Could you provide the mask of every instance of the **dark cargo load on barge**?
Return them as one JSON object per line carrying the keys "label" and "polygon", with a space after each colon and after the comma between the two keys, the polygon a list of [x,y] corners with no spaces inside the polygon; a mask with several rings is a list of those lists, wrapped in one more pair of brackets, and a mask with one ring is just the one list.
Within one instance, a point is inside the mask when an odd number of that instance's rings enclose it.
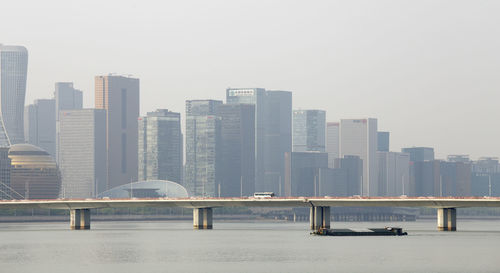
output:
{"label": "dark cargo load on barge", "polygon": [[400,236],[407,235],[407,232],[403,232],[402,228],[394,227],[386,227],[384,228],[372,228],[359,230],[353,229],[325,229],[323,228],[310,234],[325,236]]}

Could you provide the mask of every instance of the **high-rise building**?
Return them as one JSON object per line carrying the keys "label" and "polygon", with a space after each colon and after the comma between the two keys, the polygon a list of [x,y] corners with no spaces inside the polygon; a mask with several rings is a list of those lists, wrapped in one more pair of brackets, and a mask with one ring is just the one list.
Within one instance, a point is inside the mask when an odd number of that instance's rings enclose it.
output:
{"label": "high-rise building", "polygon": [[340,156],[353,155],[359,156],[363,161],[363,177],[362,196],[378,196],[378,185],[377,181],[378,177],[377,158],[377,119],[369,118],[367,119],[342,119],[340,123]]}
{"label": "high-rise building", "polygon": [[409,195],[410,191],[410,156],[409,154],[394,152],[388,152],[378,151],[378,183],[379,185],[378,196],[392,196]]}
{"label": "high-rise building", "polygon": [[447,157],[447,161],[452,162],[458,162],[469,163],[470,161],[469,155],[448,155]]}
{"label": "high-rise building", "polygon": [[320,177],[319,175],[320,169],[328,167],[328,157],[327,153],[319,152],[289,152],[285,154],[285,170],[286,170],[284,187],[285,196],[320,196]]}
{"label": "high-rise building", "polygon": [[441,180],[440,169],[440,161],[434,160],[428,160],[424,161],[418,160],[420,161],[411,161],[410,166],[410,196],[441,196],[440,185]]}
{"label": "high-rise building", "polygon": [[475,185],[471,185],[471,177],[474,177],[470,163],[445,161],[439,160],[429,160],[425,161],[419,161],[411,162],[410,175],[410,184],[411,190],[410,194],[414,196],[471,196],[471,187],[475,193],[476,191]]}
{"label": "high-rise building", "polygon": [[138,175],[138,133],[139,101],[139,79],[121,76],[108,75],[108,76],[95,76],[95,108],[106,110],[107,164],[107,189],[111,189],[120,185],[129,183],[133,181],[137,181]]}
{"label": "high-rise building", "polygon": [[377,131],[377,139],[378,143],[377,148],[378,146],[377,151],[388,152],[389,152],[390,142],[390,132],[383,132],[379,131],[378,133]]}
{"label": "high-rise building", "polygon": [[229,88],[226,91],[227,104],[234,104],[244,103],[255,105],[255,148],[256,152],[255,159],[255,191],[270,191],[279,194],[279,188],[283,189],[284,173],[284,156],[286,152],[291,152],[292,148],[292,93],[288,91],[267,91],[261,88]]}
{"label": "high-rise building", "polygon": [[56,131],[56,160],[59,164],[58,154],[59,148],[58,149],[59,127],[59,115],[61,110],[65,110],[82,109],[83,105],[83,92],[79,90],[75,89],[72,82],[56,82],[55,85],[54,100],[55,98]]}
{"label": "high-rise building", "polygon": [[221,196],[225,197],[246,196],[252,196],[255,191],[255,105],[247,104],[225,104],[217,106],[217,115],[220,119],[220,149],[218,150],[221,154],[221,163],[218,167],[219,180],[221,184]]}
{"label": "high-rise building", "polygon": [[62,110],[60,114],[60,133],[59,137],[60,155],[60,161],[59,165],[61,172],[62,180],[61,197],[66,198],[86,198],[95,197],[100,193],[106,190],[107,169],[106,152],[106,110],[102,109],[79,109],[75,110]]}
{"label": "high-rise building", "polygon": [[25,47],[21,46],[9,46],[0,44],[0,105],[1,123],[4,132],[0,132],[0,146],[8,146],[11,144],[24,143],[24,107],[26,88],[28,53]]}
{"label": "high-rise building", "polygon": [[363,166],[363,160],[359,156],[347,155],[343,157],[335,159],[335,169],[341,169],[346,172],[347,186],[346,185],[347,191],[347,196],[360,195],[362,190]]}
{"label": "high-rise building", "polygon": [[471,196],[477,196],[481,197],[486,196],[500,196],[500,173],[489,173],[471,172]]}
{"label": "high-rise building", "polygon": [[410,154],[410,161],[414,162],[421,161],[430,161],[434,160],[434,150],[433,148],[425,147],[413,147],[409,148],[402,148],[402,152]]}
{"label": "high-rise building", "polygon": [[222,105],[222,101],[212,100],[188,100],[186,103],[186,154],[185,177],[185,184],[191,195],[198,196],[214,197],[220,195],[220,182],[217,175],[217,167],[220,163],[220,158],[221,154],[219,150],[220,142],[220,119],[216,114],[216,110],[219,105]]}
{"label": "high-rise building", "polygon": [[293,152],[305,152],[310,151],[325,152],[326,116],[326,112],[322,110],[293,110]]}
{"label": "high-rise building", "polygon": [[440,183],[439,196],[471,196],[471,164],[468,162],[464,162],[440,161]]}
{"label": "high-rise building", "polygon": [[56,102],[56,106],[57,112],[63,110],[82,109],[83,105],[83,92],[80,90],[74,88],[74,84],[71,82],[55,82],[55,88],[54,97]]}
{"label": "high-rise building", "polygon": [[183,144],[181,129],[181,118],[180,113],[172,112],[166,109],[159,109],[154,112],[148,112],[147,116],[139,118],[138,123],[139,132],[138,145],[139,167],[138,171],[139,179],[143,181],[150,180],[166,180],[181,183],[183,158],[183,152],[182,148]]}
{"label": "high-rise building", "polygon": [[42,148],[46,151],[54,158],[56,157],[56,124],[55,99],[39,99],[34,101],[34,104],[28,105],[25,107],[24,128],[25,138],[26,142]]}
{"label": "high-rise building", "polygon": [[500,168],[499,159],[496,157],[482,157],[472,163],[472,171],[478,173],[500,173]]}
{"label": "high-rise building", "polygon": [[[348,191],[348,173],[346,169],[338,168],[320,168],[319,171],[319,183],[318,187],[320,188],[319,196],[338,196],[336,197],[345,196],[349,196]],[[361,177],[360,173],[358,181]]]}
{"label": "high-rise building", "polygon": [[9,148],[7,147],[0,147],[0,200],[15,199],[24,199],[24,196],[18,196],[14,193],[10,187],[11,160],[8,156]]}
{"label": "high-rise building", "polygon": [[339,151],[340,149],[339,145],[340,145],[339,133],[340,127],[340,123],[338,122],[329,122],[327,123],[326,132],[326,150],[328,154],[328,164],[329,168],[334,168],[334,160],[340,157]]}

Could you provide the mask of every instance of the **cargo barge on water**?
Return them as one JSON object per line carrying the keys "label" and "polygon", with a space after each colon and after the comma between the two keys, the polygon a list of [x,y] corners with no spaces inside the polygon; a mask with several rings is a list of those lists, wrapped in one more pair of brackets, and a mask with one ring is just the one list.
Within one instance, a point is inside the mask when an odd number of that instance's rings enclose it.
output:
{"label": "cargo barge on water", "polygon": [[322,228],[318,230],[310,233],[313,235],[328,236],[402,236],[407,235],[407,232],[403,232],[402,228],[396,227],[386,227],[384,228],[379,228],[357,229],[330,229]]}

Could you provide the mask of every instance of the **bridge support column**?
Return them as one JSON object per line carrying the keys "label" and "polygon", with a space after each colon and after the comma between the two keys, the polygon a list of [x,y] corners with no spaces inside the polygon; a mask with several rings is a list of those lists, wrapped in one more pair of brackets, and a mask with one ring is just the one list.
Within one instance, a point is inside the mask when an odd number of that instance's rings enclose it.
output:
{"label": "bridge support column", "polygon": [[437,222],[438,230],[441,231],[456,231],[456,208],[438,208],[437,211]]}
{"label": "bridge support column", "polygon": [[70,212],[70,228],[74,230],[81,230],[90,229],[90,213],[91,215],[90,209],[71,209]]}
{"label": "bridge support column", "polygon": [[321,228],[325,228],[329,229],[330,227],[330,207],[323,207],[320,206],[316,207],[311,207],[310,210],[310,226],[311,230],[318,230]]}
{"label": "bridge support column", "polygon": [[213,217],[212,208],[194,208],[193,211],[193,223],[194,229],[212,229],[213,227]]}

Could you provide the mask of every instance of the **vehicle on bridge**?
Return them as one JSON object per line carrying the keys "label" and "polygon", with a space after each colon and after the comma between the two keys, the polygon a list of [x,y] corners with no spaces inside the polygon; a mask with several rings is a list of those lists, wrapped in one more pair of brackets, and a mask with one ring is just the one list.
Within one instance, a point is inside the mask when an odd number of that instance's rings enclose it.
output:
{"label": "vehicle on bridge", "polygon": [[268,198],[275,197],[275,196],[274,192],[255,192],[254,194],[254,198]]}

